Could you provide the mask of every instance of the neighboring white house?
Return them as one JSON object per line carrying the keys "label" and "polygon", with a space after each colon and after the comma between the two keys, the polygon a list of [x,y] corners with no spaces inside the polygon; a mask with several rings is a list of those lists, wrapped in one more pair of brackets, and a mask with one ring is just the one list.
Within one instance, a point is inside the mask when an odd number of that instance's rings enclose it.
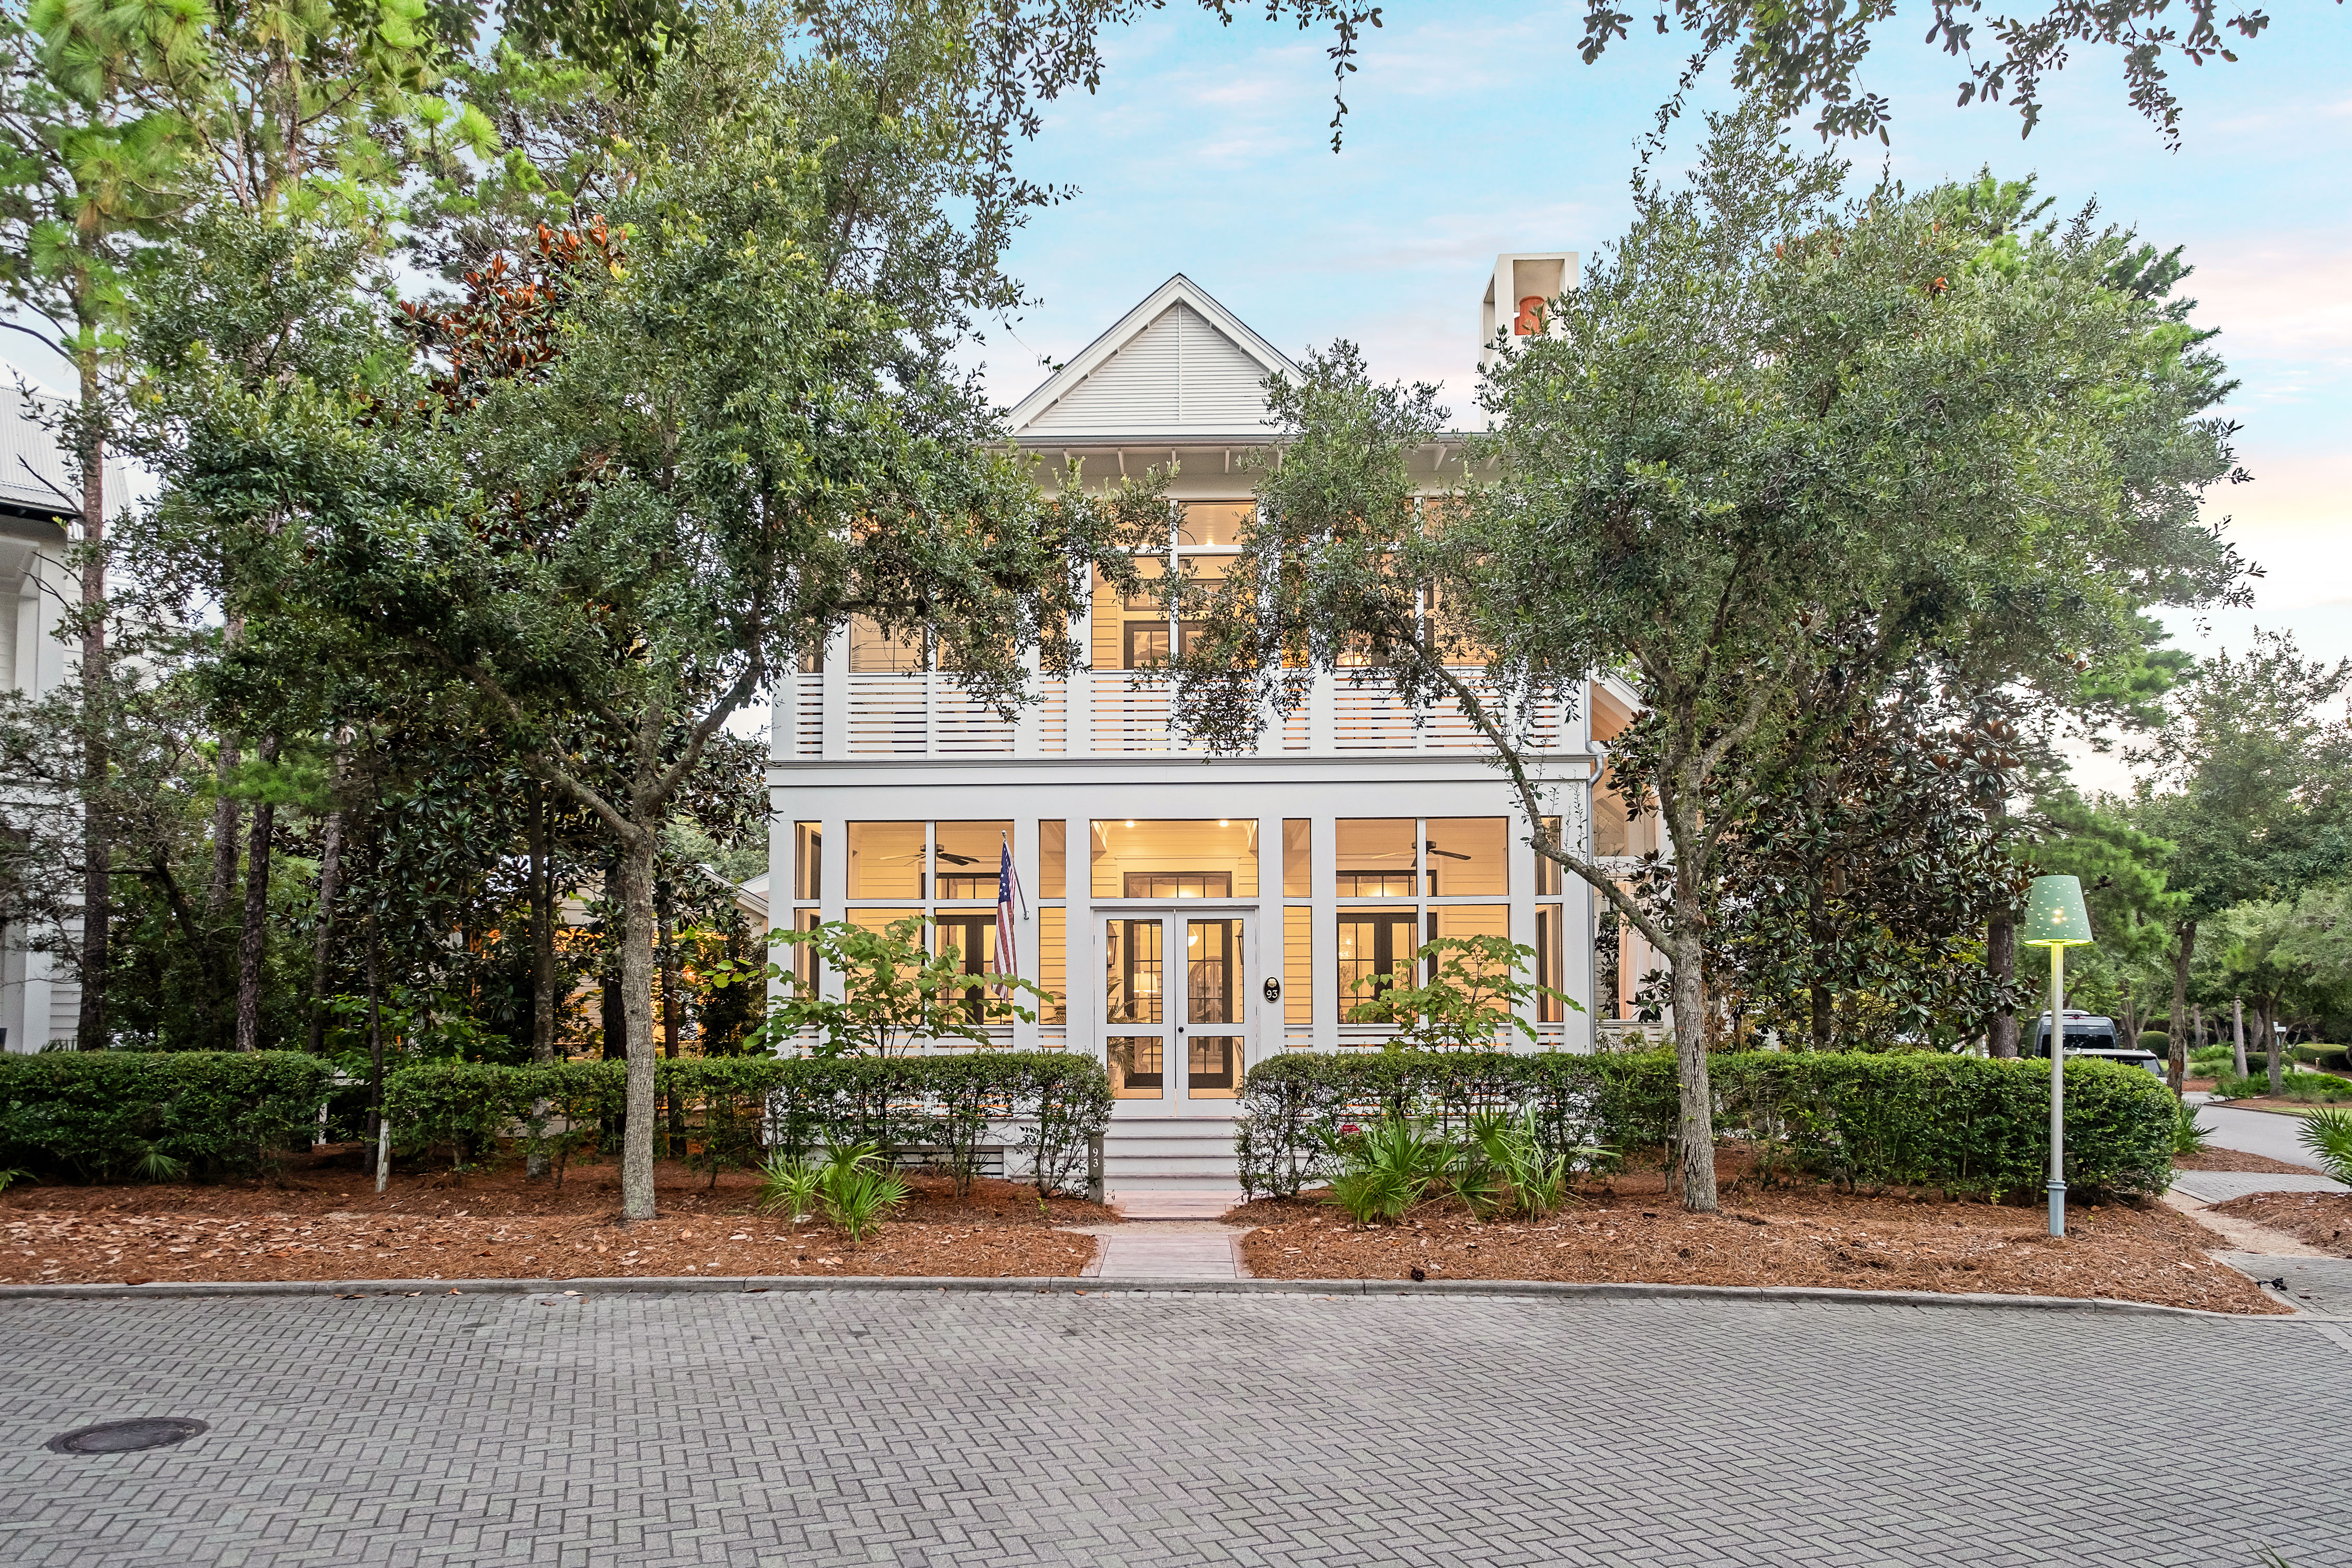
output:
{"label": "neighboring white house", "polygon": [[[1214,755],[1185,746],[1171,729],[1168,690],[1132,677],[1185,634],[1153,601],[1127,602],[1098,581],[1083,637],[1093,667],[1067,680],[1041,680],[1042,700],[1006,723],[908,647],[855,626],[777,694],[769,780],[773,815],[766,900],[779,927],[843,920],[878,925],[919,910],[981,969],[992,951],[1000,848],[1009,843],[1026,899],[1015,934],[1021,969],[1064,1002],[1041,1022],[1006,1030],[1007,1044],[1083,1051],[1107,1061],[1118,1102],[1107,1150],[1111,1187],[1231,1187],[1234,1102],[1247,1067],[1277,1052],[1377,1046],[1385,1031],[1341,1021],[1363,976],[1394,970],[1433,935],[1505,934],[1537,950],[1539,979],[1578,999],[1584,1014],[1547,1003],[1538,1022],[1545,1046],[1582,1052],[1619,1016],[1649,959],[1639,952],[1596,975],[1594,900],[1581,882],[1537,859],[1510,794],[1467,724],[1448,710],[1416,717],[1380,684],[1323,679],[1301,711],[1267,727],[1253,754]],[[1172,465],[1170,540],[1160,570],[1185,557],[1213,566],[1255,504],[1240,458],[1269,439],[1260,384],[1270,372],[1298,370],[1265,339],[1181,274],[1158,289],[1011,411],[1015,440],[1094,485]],[[1591,795],[1605,745],[1632,710],[1625,691],[1596,684],[1555,729],[1547,767],[1570,825],[1591,822],[1600,854],[1638,854],[1612,797]],[[1548,298],[1574,282],[1573,257],[1504,258],[1494,284],[1516,299],[1521,269],[1549,278]],[[1444,438],[1412,454],[1413,471],[1434,492],[1462,479],[1464,442]]]}
{"label": "neighboring white house", "polygon": [[[65,560],[69,539],[79,537],[79,484],[50,431],[37,420],[15,388],[0,388],[0,689],[39,697],[74,676],[76,654],[55,636],[68,606],[79,599],[79,577]],[[47,954],[26,951],[22,931],[0,931],[0,1046],[10,1051],[33,1051],[75,1034],[80,998],[79,984]],[[107,486],[112,498],[123,493],[110,463]]]}

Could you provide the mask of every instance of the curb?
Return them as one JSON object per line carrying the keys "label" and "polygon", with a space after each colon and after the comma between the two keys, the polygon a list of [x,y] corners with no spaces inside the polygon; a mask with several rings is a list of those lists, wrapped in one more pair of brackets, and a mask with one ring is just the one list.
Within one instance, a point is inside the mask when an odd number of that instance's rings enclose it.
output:
{"label": "curb", "polygon": [[2114,1300],[1914,1291],[1871,1291],[1823,1287],[1775,1287],[1496,1280],[1424,1281],[1339,1279],[891,1277],[698,1277],[690,1276],[506,1279],[181,1282],[136,1285],[76,1284],[0,1286],[0,1300],[124,1300],[259,1297],[488,1294],[535,1295],[739,1293],[806,1294],[884,1291],[1003,1295],[1090,1295],[1138,1293],[1307,1295],[1327,1297],[1455,1297],[1586,1300],[1727,1300],[2083,1312],[2208,1319],[2246,1322],[2315,1321],[2316,1313],[2263,1317]]}

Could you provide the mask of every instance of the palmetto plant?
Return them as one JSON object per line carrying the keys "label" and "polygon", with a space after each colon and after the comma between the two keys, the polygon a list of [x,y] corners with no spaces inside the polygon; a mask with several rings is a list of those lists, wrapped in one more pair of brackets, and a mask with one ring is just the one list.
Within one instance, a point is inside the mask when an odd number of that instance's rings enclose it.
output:
{"label": "palmetto plant", "polygon": [[1421,1123],[1390,1116],[1352,1136],[1339,1140],[1337,1150],[1345,1163],[1332,1184],[1333,1198],[1359,1224],[1396,1220],[1455,1163],[1456,1152],[1453,1145]]}
{"label": "palmetto plant", "polygon": [[884,1214],[906,1202],[909,1190],[905,1181],[881,1163],[878,1147],[870,1143],[829,1147],[818,1170],[817,1193],[827,1218],[845,1234],[853,1246],[879,1223]]}
{"label": "palmetto plant", "polygon": [[2184,1103],[2179,1105],[2174,1132],[2173,1152],[2178,1156],[2192,1155],[2204,1152],[2215,1130],[2197,1121],[2198,1107]]}
{"label": "palmetto plant", "polygon": [[760,1213],[767,1214],[788,1208],[795,1224],[814,1211],[817,1194],[829,1166],[779,1152],[763,1164],[756,1205]]}
{"label": "palmetto plant", "polygon": [[[1539,1140],[1533,1110],[1524,1110],[1515,1118],[1500,1112],[1484,1112],[1473,1117],[1464,1161],[1475,1159],[1496,1173],[1493,1188],[1501,1207],[1514,1209],[1530,1218],[1540,1218],[1557,1210],[1566,1201],[1570,1155],[1547,1152]],[[1580,1153],[1598,1153],[1599,1150],[1579,1150]]]}
{"label": "palmetto plant", "polygon": [[2336,1107],[2314,1111],[2305,1116],[2298,1136],[2303,1145],[2319,1159],[2330,1176],[2352,1185],[2352,1111]]}

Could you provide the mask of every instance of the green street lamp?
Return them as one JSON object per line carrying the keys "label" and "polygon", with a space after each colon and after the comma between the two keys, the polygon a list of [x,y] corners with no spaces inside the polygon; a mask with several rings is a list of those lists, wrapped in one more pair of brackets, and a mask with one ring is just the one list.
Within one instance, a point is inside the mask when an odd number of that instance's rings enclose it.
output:
{"label": "green street lamp", "polygon": [[2050,952],[2051,1167],[2048,1186],[2050,1234],[2056,1238],[2064,1237],[2065,1184],[2063,1180],[2063,952],[2066,946],[2089,943],[2094,941],[2078,879],[2068,875],[2034,878],[2020,937],[2026,944],[2046,946]]}

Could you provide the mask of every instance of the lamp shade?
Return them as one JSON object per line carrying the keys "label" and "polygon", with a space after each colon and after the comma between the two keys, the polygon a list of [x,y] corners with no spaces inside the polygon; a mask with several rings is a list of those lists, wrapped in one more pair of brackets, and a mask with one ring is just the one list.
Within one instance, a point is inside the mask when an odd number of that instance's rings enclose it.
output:
{"label": "lamp shade", "polygon": [[2032,879],[2027,911],[2019,931],[2019,940],[2030,945],[2055,946],[2090,943],[2094,941],[2079,879],[2072,876],[2044,876]]}

